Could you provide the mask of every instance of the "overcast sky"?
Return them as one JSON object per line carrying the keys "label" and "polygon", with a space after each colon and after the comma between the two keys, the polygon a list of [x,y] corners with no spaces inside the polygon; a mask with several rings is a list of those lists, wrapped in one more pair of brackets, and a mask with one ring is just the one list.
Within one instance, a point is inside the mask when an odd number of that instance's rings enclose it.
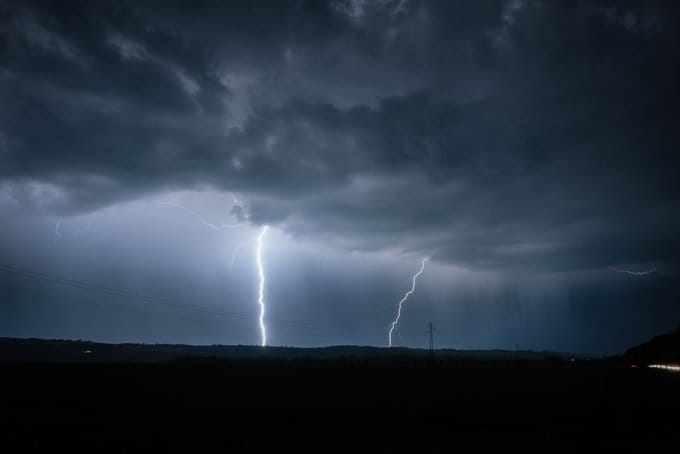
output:
{"label": "overcast sky", "polygon": [[0,336],[33,336],[116,341],[259,344],[256,241],[263,225],[269,225],[262,252],[270,345],[387,344],[387,331],[423,257],[431,257],[402,313],[394,344],[416,347],[427,345],[426,324],[433,321],[439,347],[551,349],[599,354],[617,352],[680,324],[680,189],[678,148],[680,125],[679,6],[674,2],[521,0],[467,1],[368,0],[227,2],[209,1],[0,1]]}

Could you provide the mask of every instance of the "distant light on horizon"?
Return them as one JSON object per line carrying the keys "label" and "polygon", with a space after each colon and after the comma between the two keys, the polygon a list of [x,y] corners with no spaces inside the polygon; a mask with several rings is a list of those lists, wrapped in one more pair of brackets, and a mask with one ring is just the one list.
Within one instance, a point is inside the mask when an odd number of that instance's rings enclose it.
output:
{"label": "distant light on horizon", "polygon": [[674,364],[652,364],[647,366],[650,368],[665,370],[676,372],[680,372],[680,365]]}

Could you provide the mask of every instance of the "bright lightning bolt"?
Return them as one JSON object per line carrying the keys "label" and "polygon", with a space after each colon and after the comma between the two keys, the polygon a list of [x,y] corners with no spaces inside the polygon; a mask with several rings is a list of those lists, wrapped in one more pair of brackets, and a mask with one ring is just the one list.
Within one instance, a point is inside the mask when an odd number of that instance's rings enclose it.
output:
{"label": "bright lightning bolt", "polygon": [[657,267],[653,267],[647,270],[643,271],[633,271],[616,267],[610,267],[612,270],[618,273],[622,273],[631,275],[636,276],[645,276],[655,272]]}
{"label": "bright lightning bolt", "polygon": [[406,301],[410,295],[414,293],[417,279],[424,271],[425,264],[428,260],[427,257],[422,260],[420,268],[418,272],[413,276],[412,281],[412,286],[411,288],[398,303],[398,308],[397,315],[394,321],[391,325],[388,335],[388,347],[392,348],[392,335],[393,331],[398,323],[401,315],[402,306]]}
{"label": "bright lightning bolt", "polygon": [[262,261],[262,247],[263,239],[270,226],[265,225],[260,233],[258,237],[257,250],[257,263],[259,278],[259,292],[258,303],[260,307],[259,323],[260,327],[262,342],[262,346],[266,347],[266,329],[264,323],[265,308],[264,297],[265,276]]}
{"label": "bright lightning bolt", "polygon": [[[264,348],[267,342],[266,329],[264,322],[265,309],[264,294],[265,279],[264,270],[262,262],[262,248],[263,239],[270,226],[265,225],[257,238],[257,264],[259,276],[259,290],[258,303],[260,307],[259,323],[261,334],[261,344]],[[210,222],[197,212],[179,204],[171,202],[161,202],[160,205],[167,205],[176,207],[186,211],[201,220],[202,224],[214,230],[222,230],[227,228],[238,227],[240,224],[229,224],[217,225]],[[236,245],[233,250],[229,269],[232,270],[235,263],[238,249],[245,243],[241,243]],[[238,200],[234,194],[231,195],[235,205],[238,205]]]}

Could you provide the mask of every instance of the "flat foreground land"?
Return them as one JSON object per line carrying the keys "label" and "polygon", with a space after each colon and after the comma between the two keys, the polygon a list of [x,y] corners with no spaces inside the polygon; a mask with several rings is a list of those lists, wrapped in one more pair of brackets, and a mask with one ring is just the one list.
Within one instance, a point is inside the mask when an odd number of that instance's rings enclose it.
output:
{"label": "flat foreground land", "polygon": [[558,450],[580,447],[592,449],[617,447],[647,449],[653,446],[675,449],[680,441],[680,375],[608,364],[571,365],[557,364],[465,364],[452,362],[404,361],[314,361],[245,360],[210,362],[204,361],[157,364],[1,364],[2,388],[0,403],[2,445],[23,451],[31,447],[96,449],[103,448],[179,448],[211,450],[229,447],[244,451],[282,451],[288,448],[328,451],[332,448],[426,451],[455,452],[494,448],[512,449],[518,447]]}

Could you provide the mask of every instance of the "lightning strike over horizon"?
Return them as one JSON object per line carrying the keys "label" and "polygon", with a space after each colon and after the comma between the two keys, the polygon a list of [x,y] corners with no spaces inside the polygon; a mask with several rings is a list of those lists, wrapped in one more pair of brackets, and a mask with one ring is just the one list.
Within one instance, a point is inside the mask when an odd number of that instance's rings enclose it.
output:
{"label": "lightning strike over horizon", "polygon": [[416,281],[418,277],[422,274],[424,270],[425,264],[428,260],[428,257],[424,257],[422,261],[419,271],[413,276],[412,281],[412,286],[411,288],[398,303],[398,308],[397,315],[395,319],[392,323],[390,329],[388,333],[388,348],[392,348],[392,334],[394,330],[400,319],[403,304],[404,304],[410,295],[414,293],[416,285]]}
{"label": "lightning strike over horizon", "polygon": [[261,334],[261,343],[262,347],[266,347],[266,328],[264,324],[265,307],[264,296],[265,276],[262,261],[262,247],[263,239],[270,226],[264,225],[258,237],[257,251],[256,255],[259,279],[258,303],[260,307],[259,323]]}
{"label": "lightning strike over horizon", "polygon": [[[258,299],[258,303],[260,307],[259,324],[261,335],[261,344],[264,348],[267,342],[266,329],[264,322],[265,309],[264,294],[265,278],[262,260],[262,255],[263,239],[270,226],[264,225],[261,231],[257,238],[257,245],[256,256],[259,279]],[[194,210],[173,202],[160,202],[161,205],[173,206],[184,210],[201,220],[202,224],[214,230],[222,230],[239,226],[239,224],[231,224],[217,225],[210,222]],[[231,272],[235,263],[238,248],[251,241],[246,242],[237,244],[233,250],[229,270]],[[232,198],[235,204],[238,204],[238,200],[233,193]]]}
{"label": "lightning strike over horizon", "polygon": [[609,268],[618,273],[620,273],[627,274],[635,276],[645,276],[654,273],[656,270],[656,266],[650,268],[650,269],[643,271],[634,271],[616,267],[613,266]]}

